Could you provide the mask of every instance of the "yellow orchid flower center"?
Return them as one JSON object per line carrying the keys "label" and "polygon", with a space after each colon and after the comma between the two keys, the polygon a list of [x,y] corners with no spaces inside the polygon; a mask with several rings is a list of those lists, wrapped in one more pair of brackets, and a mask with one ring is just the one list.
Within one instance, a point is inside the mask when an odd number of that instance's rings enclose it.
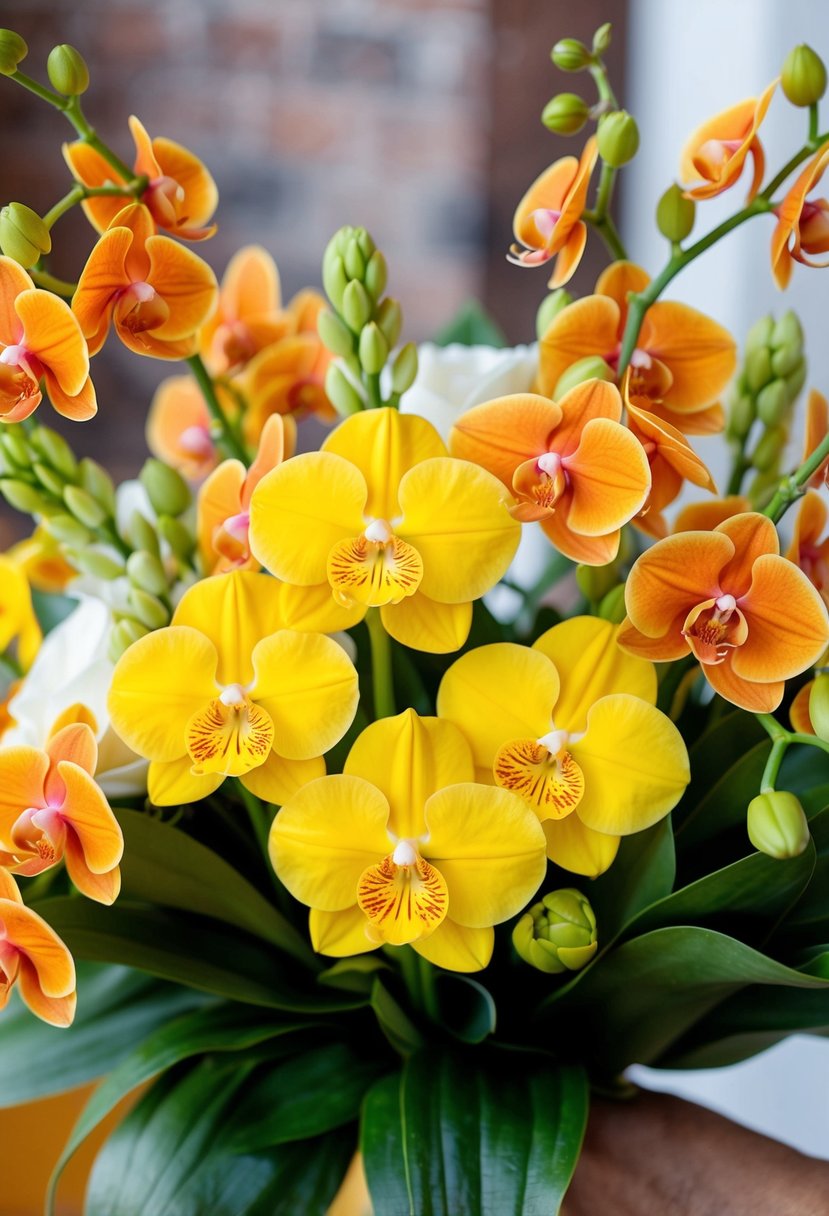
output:
{"label": "yellow orchid flower center", "polygon": [[414,547],[395,535],[389,522],[383,519],[371,519],[362,535],[356,538],[349,538],[334,545],[328,557],[327,573],[336,601],[346,608],[357,603],[372,607],[398,603],[417,591],[423,576],[423,564],[420,555]]}
{"label": "yellow orchid flower center", "polygon": [[186,731],[186,744],[195,774],[220,773],[230,776],[240,776],[263,763],[271,752],[275,734],[273,721],[267,711],[253,702],[240,684],[231,684],[224,687],[218,698],[211,700],[205,709],[197,711],[189,721]]}
{"label": "yellow orchid flower center", "polygon": [[577,740],[578,736],[572,736],[566,731],[555,729],[537,740],[527,739],[515,740],[503,746],[496,755],[493,768],[496,784],[517,793],[532,805],[541,819],[563,819],[575,809],[583,797],[585,784],[582,770],[567,748],[568,744]]}
{"label": "yellow orchid flower center", "polygon": [[394,945],[408,944],[429,935],[442,923],[448,911],[448,891],[446,881],[437,869],[420,856],[414,841],[403,838],[382,862],[367,868],[359,878],[357,903],[368,920],[367,931],[370,937]]}
{"label": "yellow orchid flower center", "polygon": [[119,292],[115,310],[116,323],[133,334],[139,334],[158,327],[168,320],[170,313],[169,307],[150,284],[145,282],[133,282],[129,287]]}
{"label": "yellow orchid flower center", "polygon": [[739,646],[746,640],[748,629],[744,616],[737,607],[736,599],[731,594],[722,594],[717,598],[698,605],[688,614],[682,631],[696,658],[701,662],[709,665],[723,663],[729,651]]}

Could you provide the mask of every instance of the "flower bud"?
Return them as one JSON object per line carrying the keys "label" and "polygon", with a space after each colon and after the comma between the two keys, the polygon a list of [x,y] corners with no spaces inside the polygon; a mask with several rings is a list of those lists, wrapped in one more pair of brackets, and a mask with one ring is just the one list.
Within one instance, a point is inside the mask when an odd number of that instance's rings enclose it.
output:
{"label": "flower bud", "polygon": [[400,396],[412,386],[416,378],[418,369],[418,356],[417,347],[413,342],[409,342],[401,348],[394,360],[391,371],[392,377],[392,390]]}
{"label": "flower bud", "polygon": [[127,560],[126,571],[131,583],[135,586],[153,595],[161,597],[166,595],[169,591],[169,583],[163,566],[158,557],[146,550],[140,550],[131,554]]}
{"label": "flower bud", "polygon": [[342,257],[334,251],[329,258],[328,249],[323,260],[322,275],[324,289],[329,299],[337,310],[341,312],[344,293],[349,281],[345,269]]}
{"label": "flower bud", "polygon": [[352,238],[347,244],[343,259],[346,275],[351,280],[363,280],[366,269],[366,260],[361,251],[356,239]]}
{"label": "flower bud", "polygon": [[805,384],[807,372],[807,367],[805,359],[801,359],[792,372],[786,378],[787,393],[789,398],[790,403],[793,403]]}
{"label": "flower bud", "polygon": [[521,917],[513,929],[512,940],[518,954],[526,962],[537,969],[550,974],[581,970],[597,952],[596,919],[589,901],[577,889],[567,888],[547,894]]}
{"label": "flower bud", "polygon": [[812,685],[809,700],[809,717],[816,736],[825,741],[829,742],[829,673],[822,673],[817,675]]}
{"label": "flower bud", "polygon": [[787,377],[804,363],[802,352],[798,346],[784,346],[774,351],[771,356],[771,367],[775,377]]}
{"label": "flower bud", "polygon": [[114,483],[108,472],[95,461],[89,458],[83,458],[79,464],[80,483],[87,492],[98,502],[103,506],[109,515],[114,515],[116,508],[116,497]]}
{"label": "flower bud", "polygon": [[371,299],[362,283],[356,280],[351,280],[347,285],[343,293],[341,309],[342,315],[350,329],[357,335],[371,318],[373,308]]}
{"label": "flower bud", "polygon": [[368,232],[364,227],[358,227],[353,230],[353,235],[356,240],[365,261],[368,262],[376,251],[376,246],[372,238]]}
{"label": "flower bud", "polygon": [[771,790],[758,795],[750,802],[747,813],[747,828],[750,841],[759,852],[780,860],[796,857],[806,849],[810,838],[808,822],[800,802],[794,794],[785,791]]}
{"label": "flower bud", "polygon": [[132,587],[129,592],[127,600],[131,613],[138,621],[149,629],[156,629],[164,627],[169,622],[169,614],[167,609],[157,597],[136,587]]}
{"label": "flower bud", "polygon": [[656,216],[657,226],[661,234],[672,242],[680,242],[689,236],[694,226],[696,206],[694,200],[686,197],[679,185],[673,183],[662,195],[657,205]]}
{"label": "flower bud", "polygon": [[759,393],[756,400],[757,410],[757,415],[766,427],[776,427],[785,419],[789,411],[790,401],[787,386],[784,380],[776,379],[764,387]]}
{"label": "flower bud", "polygon": [[590,114],[590,109],[587,103],[580,97],[573,93],[562,93],[552,98],[545,107],[541,116],[542,123],[551,132],[562,135],[572,135],[578,133],[584,126]]}
{"label": "flower bud", "polygon": [[592,42],[592,48],[594,55],[600,56],[606,53],[611,44],[612,25],[610,22],[606,22],[595,31]]}
{"label": "flower bud", "polygon": [[70,515],[65,513],[59,513],[50,516],[43,521],[43,527],[48,534],[64,544],[77,547],[82,546],[87,546],[93,541],[93,535],[86,526]]}
{"label": "flower bud", "polygon": [[67,44],[62,44],[52,48],[47,60],[47,73],[52,86],[60,93],[66,96],[75,96],[83,94],[88,89],[90,80],[88,67],[82,55],[73,47]]}
{"label": "flower bud", "polygon": [[625,585],[621,583],[609,590],[599,603],[598,616],[602,619],[614,624],[620,624],[626,617],[625,592]]}
{"label": "flower bud", "polygon": [[25,440],[18,430],[11,427],[6,427],[0,433],[0,446],[7,461],[19,469],[28,470],[31,464],[31,457]]}
{"label": "flower bud", "polygon": [[751,391],[756,393],[772,379],[771,353],[768,347],[762,347],[758,346],[746,352],[744,369],[746,384]]}
{"label": "flower bud", "polygon": [[545,296],[538,308],[536,315],[536,336],[541,339],[552,322],[561,310],[573,302],[573,297],[562,287]]}
{"label": "flower bud", "polygon": [[600,119],[597,130],[597,141],[599,154],[604,162],[614,168],[620,168],[634,158],[639,146],[639,132],[635,119],[627,111],[619,110],[605,115]]}
{"label": "flower bud", "polygon": [[44,458],[47,463],[67,480],[72,480],[77,476],[78,464],[69,445],[63,437],[53,430],[45,426],[38,426],[30,433],[29,440],[32,447]]}
{"label": "flower bud", "polygon": [[56,498],[61,498],[66,484],[62,477],[46,464],[35,461],[32,467],[32,471],[41,487]]}
{"label": "flower bud", "polygon": [[16,72],[19,64],[28,55],[28,46],[22,37],[13,31],[6,29],[0,29],[0,74],[11,76]]}
{"label": "flower bud", "polygon": [[12,507],[21,512],[34,515],[43,513],[49,509],[50,501],[36,489],[27,482],[15,479],[1,479],[0,484],[0,493]]}
{"label": "flower bud", "polygon": [[108,646],[108,654],[111,661],[115,664],[127,649],[136,641],[147,634],[149,630],[133,619],[126,619],[117,623],[113,628],[110,635]]}
{"label": "flower bud", "polygon": [[52,245],[50,233],[40,216],[30,208],[18,202],[12,202],[0,210],[0,248],[5,255],[11,258],[25,269],[30,269],[35,265],[43,254],[50,252]]}
{"label": "flower bud", "polygon": [[793,347],[801,352],[804,344],[804,333],[798,317],[792,310],[787,310],[773,326],[768,343],[775,351],[784,347]]}
{"label": "flower bud", "polygon": [[402,327],[402,311],[397,299],[388,297],[379,305],[375,318],[391,349],[396,345],[399,339]]}
{"label": "flower bud", "polygon": [[582,70],[594,64],[595,60],[588,48],[579,40],[571,38],[565,38],[556,43],[551,51],[551,58],[556,67],[563,71],[574,72]]}
{"label": "flower bud", "polygon": [[389,355],[389,346],[382,331],[376,323],[371,321],[362,330],[359,341],[359,357],[362,368],[368,375],[378,375],[385,365]]}
{"label": "flower bud", "polygon": [[382,295],[386,287],[388,275],[386,260],[381,251],[375,250],[367,262],[364,280],[365,286],[369,293],[376,302]]}
{"label": "flower bud", "polygon": [[179,473],[158,459],[150,458],[145,463],[139,475],[139,479],[149,498],[153,510],[158,514],[166,514],[176,517],[182,515],[191,502],[191,493],[186,483]]}
{"label": "flower bud", "polygon": [[73,516],[91,529],[96,529],[104,522],[107,513],[95,499],[86,491],[80,487],[68,485],[63,488],[63,499]]}
{"label": "flower bud", "polygon": [[601,356],[586,356],[573,364],[563,372],[557,383],[553,392],[553,399],[557,401],[567,392],[577,385],[591,379],[598,379],[613,382],[615,378],[613,371]]}
{"label": "flower bud", "polygon": [[124,575],[124,565],[109,554],[88,547],[73,549],[70,555],[72,564],[84,572],[94,577],[110,581],[114,580]]}
{"label": "flower bud", "polygon": [[195,539],[187,527],[180,521],[168,515],[160,515],[157,521],[158,533],[167,543],[175,556],[181,561],[188,562],[195,548]]}
{"label": "flower bud", "polygon": [[751,462],[754,468],[762,473],[771,471],[776,465],[786,445],[788,437],[784,427],[777,425],[767,430],[760,439],[751,456]]}
{"label": "flower bud", "polygon": [[738,392],[731,400],[729,408],[726,430],[726,437],[730,440],[744,440],[747,436],[756,417],[756,406],[753,397],[747,393]]}
{"label": "flower bud", "polygon": [[336,313],[328,309],[322,309],[319,313],[317,319],[317,329],[321,340],[325,346],[332,354],[343,357],[349,357],[354,351],[354,338],[350,330]]}
{"label": "flower bud", "polygon": [[575,575],[577,584],[583,595],[592,603],[597,603],[616,585],[619,576],[616,561],[603,566],[594,566],[579,564],[576,569]]}
{"label": "flower bud", "polygon": [[325,381],[325,393],[339,414],[344,417],[361,411],[364,407],[364,403],[362,399],[341,369],[336,363],[331,363],[327,369]]}
{"label": "flower bud", "polygon": [[145,550],[156,557],[160,557],[160,549],[158,535],[153,526],[140,511],[134,510],[131,516],[124,537],[135,551]]}
{"label": "flower bud", "polygon": [[785,60],[781,71],[781,87],[788,100],[797,107],[805,107],[815,104],[823,97],[827,86],[827,71],[822,59],[808,45],[802,44],[790,51]]}
{"label": "flower bud", "polygon": [[746,337],[745,344],[746,353],[755,349],[770,346],[775,323],[771,316],[766,316],[759,319],[751,326]]}

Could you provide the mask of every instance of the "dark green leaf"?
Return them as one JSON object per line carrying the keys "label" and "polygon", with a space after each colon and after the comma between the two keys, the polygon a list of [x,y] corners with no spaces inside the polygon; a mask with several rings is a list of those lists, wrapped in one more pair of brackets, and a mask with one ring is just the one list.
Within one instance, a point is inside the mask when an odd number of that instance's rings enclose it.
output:
{"label": "dark green leaf", "polygon": [[811,880],[795,906],[787,917],[783,928],[785,939],[790,938],[801,944],[819,942],[829,935],[829,806],[810,818],[809,825],[817,855],[816,865]]}
{"label": "dark green leaf", "polygon": [[34,610],[44,635],[50,632],[76,609],[78,605],[78,600],[67,596],[33,590],[32,599]]}
{"label": "dark green leaf", "polygon": [[434,983],[441,1025],[452,1035],[462,1041],[471,1044],[481,1043],[496,1030],[496,1008],[492,995],[482,984],[465,975],[436,970],[434,976]]}
{"label": "dark green leaf", "polygon": [[390,971],[388,964],[374,954],[365,954],[342,959],[317,976],[318,983],[347,991],[370,995],[374,980],[378,971]]}
{"label": "dark green leaf", "polygon": [[[749,802],[759,790],[763,772],[770,748],[770,741],[766,737],[753,745],[743,754],[739,749],[721,757],[719,746],[710,757],[704,751],[691,757],[692,773],[696,764],[706,766],[708,773],[717,773],[717,778],[694,803],[687,794],[681,805],[682,815],[677,817],[675,831],[678,849],[685,850],[697,848],[728,829],[736,827],[744,822]],[[692,752],[699,753],[704,739]]]}
{"label": "dark green leaf", "polygon": [[487,315],[478,301],[470,300],[461,307],[451,321],[439,332],[434,341],[439,347],[455,343],[467,346],[484,345],[500,348],[506,346],[506,339],[503,333],[493,320]]}
{"label": "dark green leaf", "polygon": [[423,1036],[379,976],[376,976],[372,987],[370,1003],[382,1031],[393,1048],[401,1054],[408,1055],[423,1045]]}
{"label": "dark green leaf", "polygon": [[650,828],[623,838],[614,864],[590,886],[589,897],[597,917],[600,948],[604,948],[639,912],[670,894],[674,883],[676,865],[670,816]]}

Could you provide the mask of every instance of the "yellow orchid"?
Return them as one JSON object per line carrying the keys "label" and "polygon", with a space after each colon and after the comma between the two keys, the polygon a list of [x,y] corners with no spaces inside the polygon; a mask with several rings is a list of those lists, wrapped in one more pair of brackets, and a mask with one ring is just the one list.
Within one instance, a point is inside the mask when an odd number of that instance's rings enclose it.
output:
{"label": "yellow orchid", "polygon": [[355,715],[358,698],[357,673],[342,647],[322,634],[286,629],[281,585],[264,574],[237,571],[198,582],[184,595],[168,627],[146,635],[127,650],[115,667],[108,702],[111,724],[129,746],[149,760],[148,795],[159,806],[195,801],[210,795],[228,775],[238,777],[251,792],[269,802],[282,803],[304,783],[326,773],[322,755],[343,736]]}
{"label": "yellow orchid", "polygon": [[474,783],[473,755],[461,732],[449,722],[420,717],[412,710],[371,724],[357,739],[341,773],[305,785],[279,812],[271,828],[270,855],[279,878],[296,898],[310,906],[310,933],[315,950],[339,957],[366,952],[382,945],[410,945],[426,959],[449,970],[474,971],[487,966],[494,946],[493,926],[520,912],[537,889],[545,875],[544,837],[537,818],[515,794]]}
{"label": "yellow orchid", "polygon": [[670,720],[655,708],[656,680],[654,665],[623,654],[615,644],[618,630],[608,622],[592,617],[576,617],[548,630],[530,648],[510,643],[487,644],[462,656],[447,670],[438,692],[438,715],[460,727],[472,746],[478,778],[520,793],[542,821],[549,858],[565,869],[594,877],[608,868],[616,855],[620,837],[645,829],[664,817],[677,803],[689,779],[688,757],[682,738]]}
{"label": "yellow orchid", "polygon": [[379,607],[384,627],[397,640],[415,649],[441,654],[460,648],[469,633],[473,601],[492,588],[506,570],[518,545],[520,526],[508,513],[506,491],[492,474],[468,462],[451,458],[436,430],[425,419],[386,407],[352,415],[327,437],[320,452],[298,455],[267,474],[253,493],[250,509],[250,550],[275,576],[312,594],[329,586],[336,600],[361,619],[369,607]]}
{"label": "yellow orchid", "polygon": [[25,671],[31,666],[42,642],[42,632],[34,612],[29,582],[23,569],[10,555],[0,555],[0,656],[4,653],[16,638],[18,662]]}

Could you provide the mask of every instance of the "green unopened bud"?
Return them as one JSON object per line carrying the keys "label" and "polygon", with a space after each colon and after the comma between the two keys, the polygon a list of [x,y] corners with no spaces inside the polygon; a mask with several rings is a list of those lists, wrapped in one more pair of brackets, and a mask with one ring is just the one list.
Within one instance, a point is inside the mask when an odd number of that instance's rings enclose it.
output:
{"label": "green unopened bud", "polygon": [[72,480],[76,477],[78,469],[78,463],[69,445],[63,437],[53,430],[45,426],[38,426],[30,434],[29,441],[34,449],[41,455],[50,466],[61,474],[67,480]]}
{"label": "green unopened bud", "polygon": [[817,737],[829,743],[829,673],[822,673],[817,675],[813,683],[809,699],[809,715],[811,723]]}
{"label": "green unopened bud", "polygon": [[771,790],[758,795],[750,802],[747,813],[747,828],[750,841],[757,850],[771,857],[781,860],[792,858],[802,854],[810,840],[809,825],[800,802],[794,794],[786,791]]}
{"label": "green unopened bud", "polygon": [[389,355],[389,346],[382,331],[375,322],[369,322],[362,330],[359,341],[359,357],[361,365],[366,373],[370,375],[378,375],[385,365]]}
{"label": "green unopened bud", "polygon": [[189,529],[179,520],[167,515],[163,515],[158,518],[157,525],[159,535],[166,541],[173,553],[181,561],[188,563],[195,549],[195,539]]}
{"label": "green unopened bud", "polygon": [[341,369],[336,363],[331,363],[327,369],[325,381],[325,392],[334,407],[341,416],[346,417],[354,413],[360,412],[364,407],[363,400]]}
{"label": "green unopened bud", "polygon": [[754,510],[760,510],[766,506],[779,486],[780,476],[779,461],[777,461],[767,470],[756,473],[749,484],[747,494]]}
{"label": "green unopened bud", "polygon": [[787,377],[805,362],[800,348],[796,346],[784,346],[772,353],[771,360],[772,371],[776,377]]}
{"label": "green unopened bud", "polygon": [[317,328],[320,338],[325,346],[332,354],[343,357],[349,357],[354,351],[354,337],[351,331],[338,315],[329,309],[322,309],[319,313],[317,319]]}
{"label": "green unopened bud", "polygon": [[392,389],[394,393],[400,395],[406,392],[412,385],[416,379],[418,368],[418,356],[417,347],[412,341],[402,347],[396,356],[391,368],[392,380]]}
{"label": "green unopened bud", "polygon": [[43,462],[35,461],[32,469],[41,487],[57,498],[62,498],[66,483],[62,476]]}
{"label": "green unopened bud", "polygon": [[164,627],[169,622],[169,613],[164,604],[155,596],[136,587],[132,587],[129,592],[127,600],[131,613],[138,621],[149,629],[156,629]]}
{"label": "green unopened bud", "polygon": [[40,216],[30,208],[18,202],[13,202],[0,209],[0,248],[5,255],[11,258],[25,269],[30,269],[36,264],[42,255],[50,252],[52,245],[50,233]]}
{"label": "green unopened bud", "polygon": [[624,584],[618,584],[609,591],[601,600],[598,610],[598,616],[602,619],[614,624],[619,624],[624,620],[626,615],[625,592]]}
{"label": "green unopened bud", "polygon": [[85,458],[80,461],[79,470],[80,483],[86,491],[102,505],[109,515],[115,515],[116,502],[115,486],[110,475],[100,464],[89,458]]}
{"label": "green unopened bud", "polygon": [[770,337],[769,343],[775,351],[784,347],[793,347],[799,351],[803,349],[804,339],[803,329],[798,317],[793,311],[789,310],[774,324]]}
{"label": "green unopened bud", "polygon": [[787,392],[790,404],[794,402],[798,395],[801,391],[805,383],[807,374],[807,367],[805,359],[801,359],[792,372],[786,378]]}
{"label": "green unopened bud", "polygon": [[158,459],[150,458],[145,463],[139,475],[139,479],[149,498],[153,510],[158,514],[166,514],[176,517],[180,516],[190,504],[191,492],[185,481],[178,472]]}
{"label": "green unopened bud", "polygon": [[766,316],[757,320],[748,331],[745,342],[745,353],[755,349],[770,346],[775,323],[771,316]]}
{"label": "green unopened bud", "polygon": [[18,430],[12,427],[6,427],[0,433],[0,445],[7,461],[21,470],[29,470],[31,463],[31,457],[25,440]]}
{"label": "green unopened bud", "polygon": [[582,70],[594,64],[595,58],[588,48],[579,40],[571,38],[566,38],[557,42],[552,49],[551,58],[556,67],[563,71],[574,72]]}
{"label": "green unopened bud", "polygon": [[577,385],[591,379],[597,379],[612,382],[615,378],[613,371],[601,356],[588,356],[570,365],[562,374],[553,390],[553,399],[557,401],[567,392]]}
{"label": "green unopened bud", "polygon": [[48,510],[50,506],[50,500],[28,483],[17,479],[1,479],[0,484],[0,492],[6,500],[12,507],[21,512],[34,515],[41,514]]}
{"label": "green unopened bud", "polygon": [[127,575],[133,585],[155,596],[165,596],[169,590],[169,584],[163,565],[157,556],[146,550],[141,550],[131,554],[127,560],[126,567]]}
{"label": "green unopened bud", "polygon": [[366,262],[368,262],[376,250],[376,246],[371,236],[364,227],[359,227],[353,230],[354,237],[357,241],[359,247]]}
{"label": "green unopened bud", "polygon": [[24,39],[13,31],[6,29],[0,29],[0,74],[12,76],[28,53],[28,46]]}
{"label": "green unopened bud", "polygon": [[47,60],[47,73],[52,86],[60,93],[66,96],[75,96],[83,94],[88,88],[90,80],[88,67],[82,55],[71,45],[62,44],[52,48]]}
{"label": "green unopened bud", "polygon": [[771,361],[771,353],[769,347],[759,346],[747,351],[745,359],[744,368],[745,380],[748,388],[753,392],[757,392],[768,383],[773,377]]}
{"label": "green unopened bud", "polygon": [[126,619],[117,623],[112,629],[108,644],[108,653],[111,661],[116,664],[124,652],[135,642],[150,631],[134,619]]}
{"label": "green unopened bud", "polygon": [[606,53],[611,44],[612,26],[611,22],[606,22],[598,28],[594,34],[592,42],[592,47],[594,55],[600,56]]}
{"label": "green unopened bud", "polygon": [[783,422],[789,412],[790,402],[786,381],[777,379],[766,385],[759,393],[757,397],[757,415],[766,427],[776,427]]}
{"label": "green unopened bud", "polygon": [[349,328],[355,333],[359,333],[371,318],[373,307],[371,299],[362,283],[356,280],[351,280],[347,285],[342,297],[342,305],[340,310]]}
{"label": "green unopened bud", "polygon": [[156,557],[160,557],[160,551],[158,535],[152,524],[140,511],[134,510],[131,516],[126,531],[125,538],[135,551],[145,550]]}
{"label": "green unopened bud", "polygon": [[110,555],[94,549],[88,548],[82,549],[78,548],[70,551],[69,556],[72,563],[77,568],[94,577],[110,581],[114,580],[124,575],[124,565]]}
{"label": "green unopened bud", "polygon": [[97,501],[86,491],[80,487],[68,485],[63,488],[63,499],[72,514],[90,529],[97,529],[106,519],[107,513]]}
{"label": "green unopened bud", "polygon": [[565,888],[547,894],[519,919],[513,930],[512,938],[516,951],[523,960],[539,970],[550,974],[581,970],[597,952],[596,918],[589,901],[577,889]]}
{"label": "green unopened bud", "polygon": [[776,467],[786,445],[788,436],[784,427],[777,425],[767,430],[761,437],[751,456],[751,462],[754,468],[762,473],[769,472]]}
{"label": "green unopened bud", "polygon": [[352,238],[347,244],[343,260],[346,274],[350,280],[362,280],[365,274],[366,268],[366,261],[356,239]]}
{"label": "green unopened bud", "polygon": [[745,440],[755,420],[756,414],[756,406],[753,397],[744,393],[738,393],[731,401],[729,409],[726,431],[726,437],[731,440]]}
{"label": "green unopened bud", "polygon": [[402,327],[402,311],[400,305],[396,299],[389,297],[382,301],[376,312],[375,319],[386,339],[390,348],[396,346],[399,339]]}
{"label": "green unopened bud", "polygon": [[542,112],[541,119],[544,126],[553,133],[564,135],[570,135],[578,133],[584,126],[590,114],[590,107],[581,97],[573,93],[562,93],[552,98],[547,104]]}
{"label": "green unopened bud", "polygon": [[536,333],[539,340],[543,337],[552,322],[558,314],[573,301],[573,297],[562,287],[544,297],[538,309],[536,315]]}
{"label": "green unopened bud", "polygon": [[367,264],[364,279],[365,286],[369,293],[376,302],[382,295],[386,287],[388,275],[386,259],[380,250],[374,250]]}
{"label": "green unopened bud", "polygon": [[639,133],[636,121],[627,111],[621,110],[604,115],[599,122],[597,130],[597,143],[600,156],[610,167],[619,168],[632,161],[639,147]]}
{"label": "green unopened bud", "polygon": [[674,182],[662,195],[657,205],[656,214],[657,227],[662,235],[672,242],[681,242],[690,234],[694,226],[696,206],[694,200],[685,197],[680,186]]}
{"label": "green unopened bud", "polygon": [[807,45],[801,44],[790,51],[785,60],[781,72],[781,87],[788,100],[797,107],[806,107],[817,103],[824,95],[827,85],[827,70],[820,56]]}
{"label": "green unopened bud", "polygon": [[343,297],[349,281],[345,269],[342,256],[338,253],[334,252],[329,256],[327,251],[323,262],[322,275],[324,289],[330,301],[338,311],[342,310]]}
{"label": "green unopened bud", "polygon": [[42,522],[46,532],[57,540],[65,544],[76,547],[89,545],[93,539],[93,535],[86,526],[72,516],[66,513],[57,513],[50,516]]}
{"label": "green unopened bud", "polygon": [[597,603],[616,585],[619,576],[616,561],[603,566],[594,566],[579,564],[576,569],[575,575],[577,584],[583,595],[592,603]]}

